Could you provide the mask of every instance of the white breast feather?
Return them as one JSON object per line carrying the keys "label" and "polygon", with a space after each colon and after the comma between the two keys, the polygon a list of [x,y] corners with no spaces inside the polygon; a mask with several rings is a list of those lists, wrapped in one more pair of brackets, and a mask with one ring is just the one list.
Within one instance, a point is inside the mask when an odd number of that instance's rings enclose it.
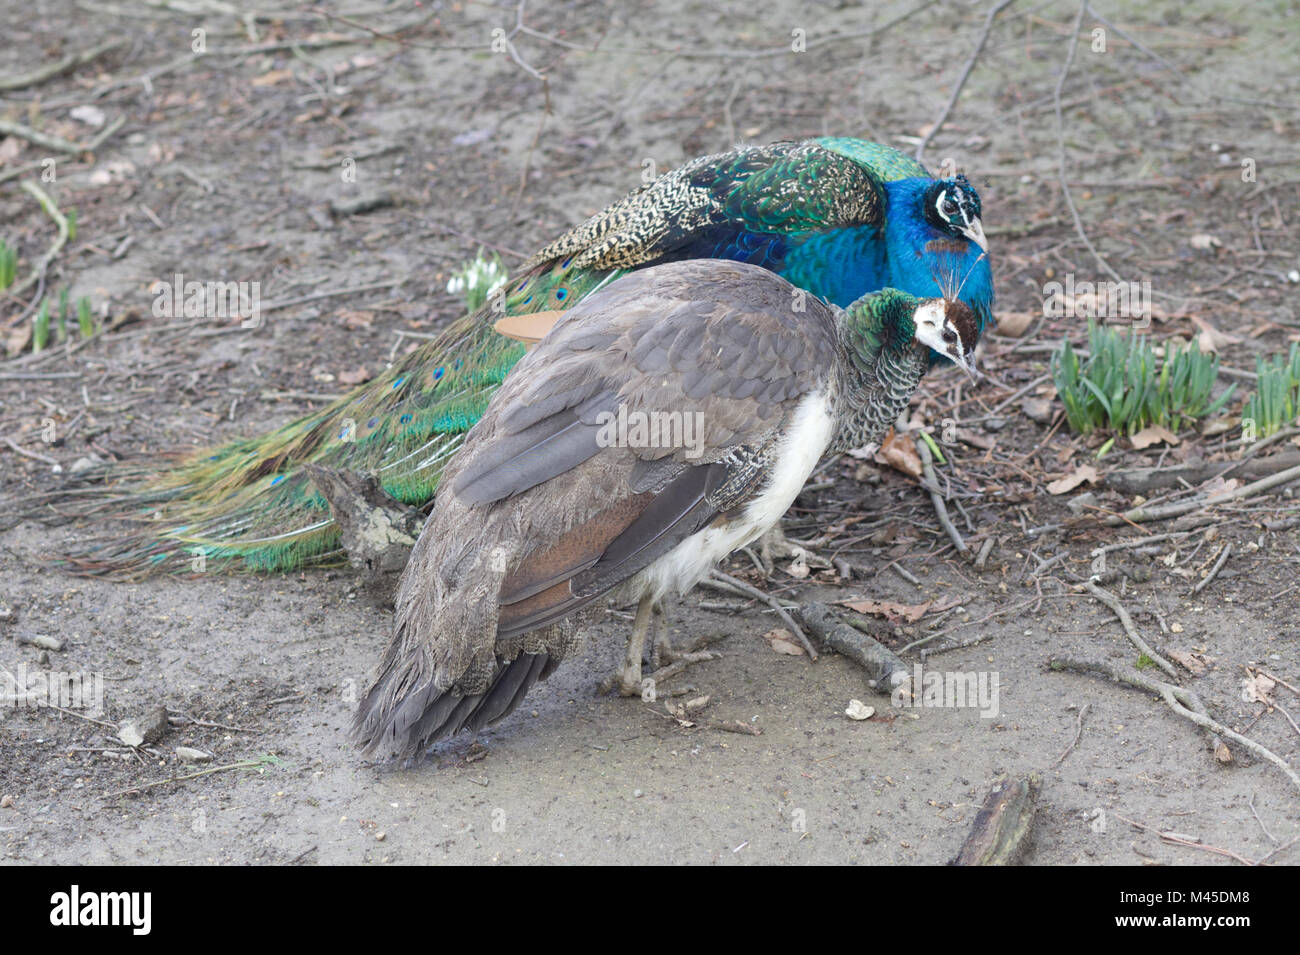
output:
{"label": "white breast feather", "polygon": [[775,525],[792,504],[833,438],[834,424],[828,395],[820,390],[805,397],[798,406],[780,446],[767,483],[760,493],[746,505],[741,517],[722,528],[708,527],[687,539],[643,570],[631,584],[629,596],[634,599],[649,592],[657,600],[670,590],[683,594],[707,574],[719,560],[753,540]]}

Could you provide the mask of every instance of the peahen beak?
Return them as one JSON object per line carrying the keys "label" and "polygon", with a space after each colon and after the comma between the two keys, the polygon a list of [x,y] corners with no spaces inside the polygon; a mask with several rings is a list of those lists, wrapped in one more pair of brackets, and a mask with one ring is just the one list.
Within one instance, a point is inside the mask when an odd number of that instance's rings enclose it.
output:
{"label": "peahen beak", "polygon": [[965,372],[973,382],[978,380],[979,374],[976,367],[975,352],[973,349],[971,351],[957,356],[950,356],[953,362]]}
{"label": "peahen beak", "polygon": [[982,227],[982,223],[978,217],[970,221],[969,224],[961,229],[962,234],[978,245],[982,251],[987,252],[988,248],[987,240]]}

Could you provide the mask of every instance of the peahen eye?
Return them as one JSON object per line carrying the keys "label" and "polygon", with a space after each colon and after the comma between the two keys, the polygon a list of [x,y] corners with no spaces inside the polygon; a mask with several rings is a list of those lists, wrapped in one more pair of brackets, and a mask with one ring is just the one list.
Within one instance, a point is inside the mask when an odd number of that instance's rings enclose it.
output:
{"label": "peahen eye", "polygon": [[957,334],[951,329],[945,329],[942,335],[944,342],[949,344],[953,344],[957,342],[958,338]]}

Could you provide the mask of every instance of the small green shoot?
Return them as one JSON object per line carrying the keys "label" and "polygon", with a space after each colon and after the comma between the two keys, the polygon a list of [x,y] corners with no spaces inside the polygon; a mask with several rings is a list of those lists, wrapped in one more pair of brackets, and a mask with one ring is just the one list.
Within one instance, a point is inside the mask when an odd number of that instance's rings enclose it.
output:
{"label": "small green shoot", "polygon": [[1278,355],[1266,360],[1258,358],[1255,365],[1258,377],[1255,391],[1247,401],[1242,413],[1243,424],[1248,421],[1253,422],[1254,438],[1261,439],[1268,437],[1295,421],[1300,414],[1300,343],[1293,343],[1288,357]]}
{"label": "small green shoot", "polygon": [[16,250],[9,246],[4,240],[0,239],[0,290],[6,289],[15,282],[17,271],[17,255]]}
{"label": "small green shoot", "polygon": [[67,337],[68,298],[68,290],[66,286],[60,290],[57,318],[57,330],[58,328],[57,340],[62,343]]}
{"label": "small green shoot", "polygon": [[94,320],[92,314],[91,303],[88,297],[83,296],[76,302],[77,320],[81,337],[87,339],[93,337],[96,331]]}
{"label": "small green shoot", "polygon": [[946,465],[946,460],[939,446],[928,432],[921,430],[920,435],[929,448],[932,454],[939,465]]}
{"label": "small green shoot", "polygon": [[32,352],[41,352],[48,344],[50,320],[50,311],[48,298],[43,298],[36,314],[33,319],[32,344]]}

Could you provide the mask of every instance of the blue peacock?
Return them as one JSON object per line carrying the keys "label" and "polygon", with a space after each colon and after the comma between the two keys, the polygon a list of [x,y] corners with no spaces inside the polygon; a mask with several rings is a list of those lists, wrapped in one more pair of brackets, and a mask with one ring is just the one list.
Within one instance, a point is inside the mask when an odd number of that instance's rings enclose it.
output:
{"label": "blue peacock", "polygon": [[70,567],[127,578],[187,569],[197,553],[210,569],[285,571],[341,559],[340,531],[313,477],[314,466],[369,476],[387,495],[407,505],[425,506],[434,498],[443,467],[484,411],[492,394],[525,350],[525,342],[497,331],[503,320],[562,311],[627,272],[655,264],[694,258],[729,259],[761,266],[833,305],[847,306],[868,293],[892,286],[919,298],[958,297],[974,310],[980,334],[993,323],[994,292],[978,193],[963,175],[935,179],[919,162],[889,146],[850,138],[833,137],[741,147],[692,160],[614,203],[535,253],[482,308],[455,321],[444,332],[357,390],[322,409],[264,435],[226,444],[171,465],[124,472],[111,492],[126,516],[150,518],[145,528],[96,542],[68,559]]}

